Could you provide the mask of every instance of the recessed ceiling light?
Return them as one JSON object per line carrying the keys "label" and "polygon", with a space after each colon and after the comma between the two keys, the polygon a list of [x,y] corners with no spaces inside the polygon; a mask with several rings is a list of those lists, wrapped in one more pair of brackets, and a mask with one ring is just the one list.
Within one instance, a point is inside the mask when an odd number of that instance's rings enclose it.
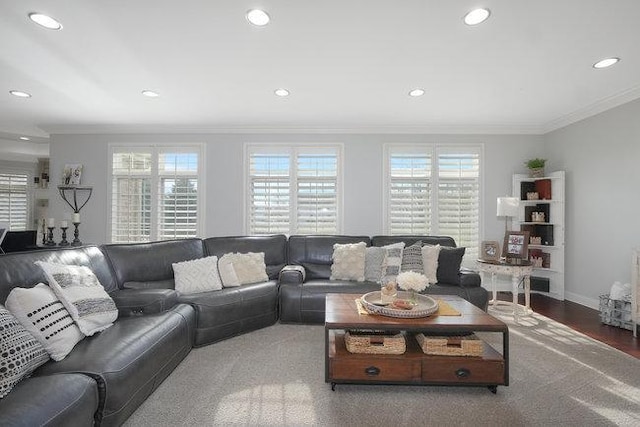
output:
{"label": "recessed ceiling light", "polygon": [[20,136],[19,139],[25,141],[30,141],[30,138],[25,136]]}
{"label": "recessed ceiling light", "polygon": [[14,90],[10,90],[9,93],[17,97],[24,98],[30,98],[32,95],[28,93],[22,91]]}
{"label": "recessed ceiling light", "polygon": [[465,15],[464,20],[465,24],[472,26],[479,24],[486,20],[489,17],[490,13],[489,9],[480,8],[471,11]]}
{"label": "recessed ceiling light", "polygon": [[153,98],[158,97],[159,97],[159,93],[149,90],[144,90],[141,92],[144,96]]}
{"label": "recessed ceiling light", "polygon": [[417,88],[412,90],[407,94],[412,97],[419,97],[425,94],[425,90],[420,88]]}
{"label": "recessed ceiling light", "polygon": [[247,12],[246,15],[247,20],[252,24],[259,27],[264,26],[268,24],[270,20],[270,18],[268,14],[262,10],[258,9],[252,9]]}
{"label": "recessed ceiling light", "polygon": [[600,69],[609,67],[615,64],[620,61],[620,58],[614,57],[610,58],[607,58],[599,61],[594,64],[593,67],[597,69]]}
{"label": "recessed ceiling light", "polygon": [[30,13],[28,16],[32,21],[45,28],[54,30],[58,30],[62,29],[62,25],[55,19],[49,16],[39,13]]}
{"label": "recessed ceiling light", "polygon": [[279,96],[280,97],[285,97],[289,95],[290,93],[287,89],[281,88],[274,90],[275,95]]}

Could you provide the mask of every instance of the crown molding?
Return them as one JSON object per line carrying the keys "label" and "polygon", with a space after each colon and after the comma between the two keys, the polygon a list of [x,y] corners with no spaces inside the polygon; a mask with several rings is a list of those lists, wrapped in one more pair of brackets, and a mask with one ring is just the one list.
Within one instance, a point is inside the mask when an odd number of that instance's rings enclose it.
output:
{"label": "crown molding", "polygon": [[551,121],[544,125],[541,133],[545,134],[562,128],[577,122],[635,100],[640,98],[640,85],[639,85],[613,95],[602,99],[592,104],[574,111],[568,114]]}

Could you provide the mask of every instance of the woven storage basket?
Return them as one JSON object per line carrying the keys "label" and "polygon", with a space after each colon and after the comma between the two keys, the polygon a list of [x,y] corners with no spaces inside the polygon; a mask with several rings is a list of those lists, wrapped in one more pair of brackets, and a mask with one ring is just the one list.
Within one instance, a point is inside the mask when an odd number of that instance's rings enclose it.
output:
{"label": "woven storage basket", "polygon": [[482,356],[483,352],[483,341],[473,334],[462,336],[426,336],[421,333],[416,335],[416,339],[425,354],[435,355],[458,356]]}
{"label": "woven storage basket", "polygon": [[351,353],[376,354],[392,354],[397,355],[405,353],[406,349],[406,342],[403,333],[391,334],[357,334],[346,331],[344,337],[345,343],[347,350]]}

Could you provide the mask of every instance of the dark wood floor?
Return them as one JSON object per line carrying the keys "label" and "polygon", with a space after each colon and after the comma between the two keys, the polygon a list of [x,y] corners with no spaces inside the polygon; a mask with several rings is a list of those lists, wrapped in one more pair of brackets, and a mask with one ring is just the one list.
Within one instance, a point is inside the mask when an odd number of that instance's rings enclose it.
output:
{"label": "dark wood floor", "polygon": [[[602,342],[640,359],[640,339],[633,337],[632,331],[607,325],[601,323],[598,311],[570,301],[561,301],[539,294],[531,294],[531,308],[538,313],[568,326],[592,338]],[[500,292],[498,298],[511,301],[511,293]],[[520,303],[524,305],[524,295],[520,294]]]}

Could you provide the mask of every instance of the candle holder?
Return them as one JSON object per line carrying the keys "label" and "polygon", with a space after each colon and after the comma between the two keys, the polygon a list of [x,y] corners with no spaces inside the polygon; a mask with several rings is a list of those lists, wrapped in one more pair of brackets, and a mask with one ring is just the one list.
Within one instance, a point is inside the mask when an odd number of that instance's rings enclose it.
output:
{"label": "candle holder", "polygon": [[53,231],[55,227],[47,227],[48,231],[47,240],[45,243],[46,246],[54,246],[56,245],[53,239]]}
{"label": "candle holder", "polygon": [[60,227],[62,231],[61,240],[59,244],[59,246],[68,246],[71,244],[67,241],[66,236],[67,238],[66,234],[68,227]]}
{"label": "candle holder", "polygon": [[46,245],[47,239],[46,225],[46,221],[44,218],[42,221],[42,228],[41,226],[42,234],[42,245]]}
{"label": "candle holder", "polygon": [[71,246],[80,246],[83,244],[82,243],[79,238],[79,228],[80,222],[73,222],[74,228],[74,238],[72,242],[71,241]]}

